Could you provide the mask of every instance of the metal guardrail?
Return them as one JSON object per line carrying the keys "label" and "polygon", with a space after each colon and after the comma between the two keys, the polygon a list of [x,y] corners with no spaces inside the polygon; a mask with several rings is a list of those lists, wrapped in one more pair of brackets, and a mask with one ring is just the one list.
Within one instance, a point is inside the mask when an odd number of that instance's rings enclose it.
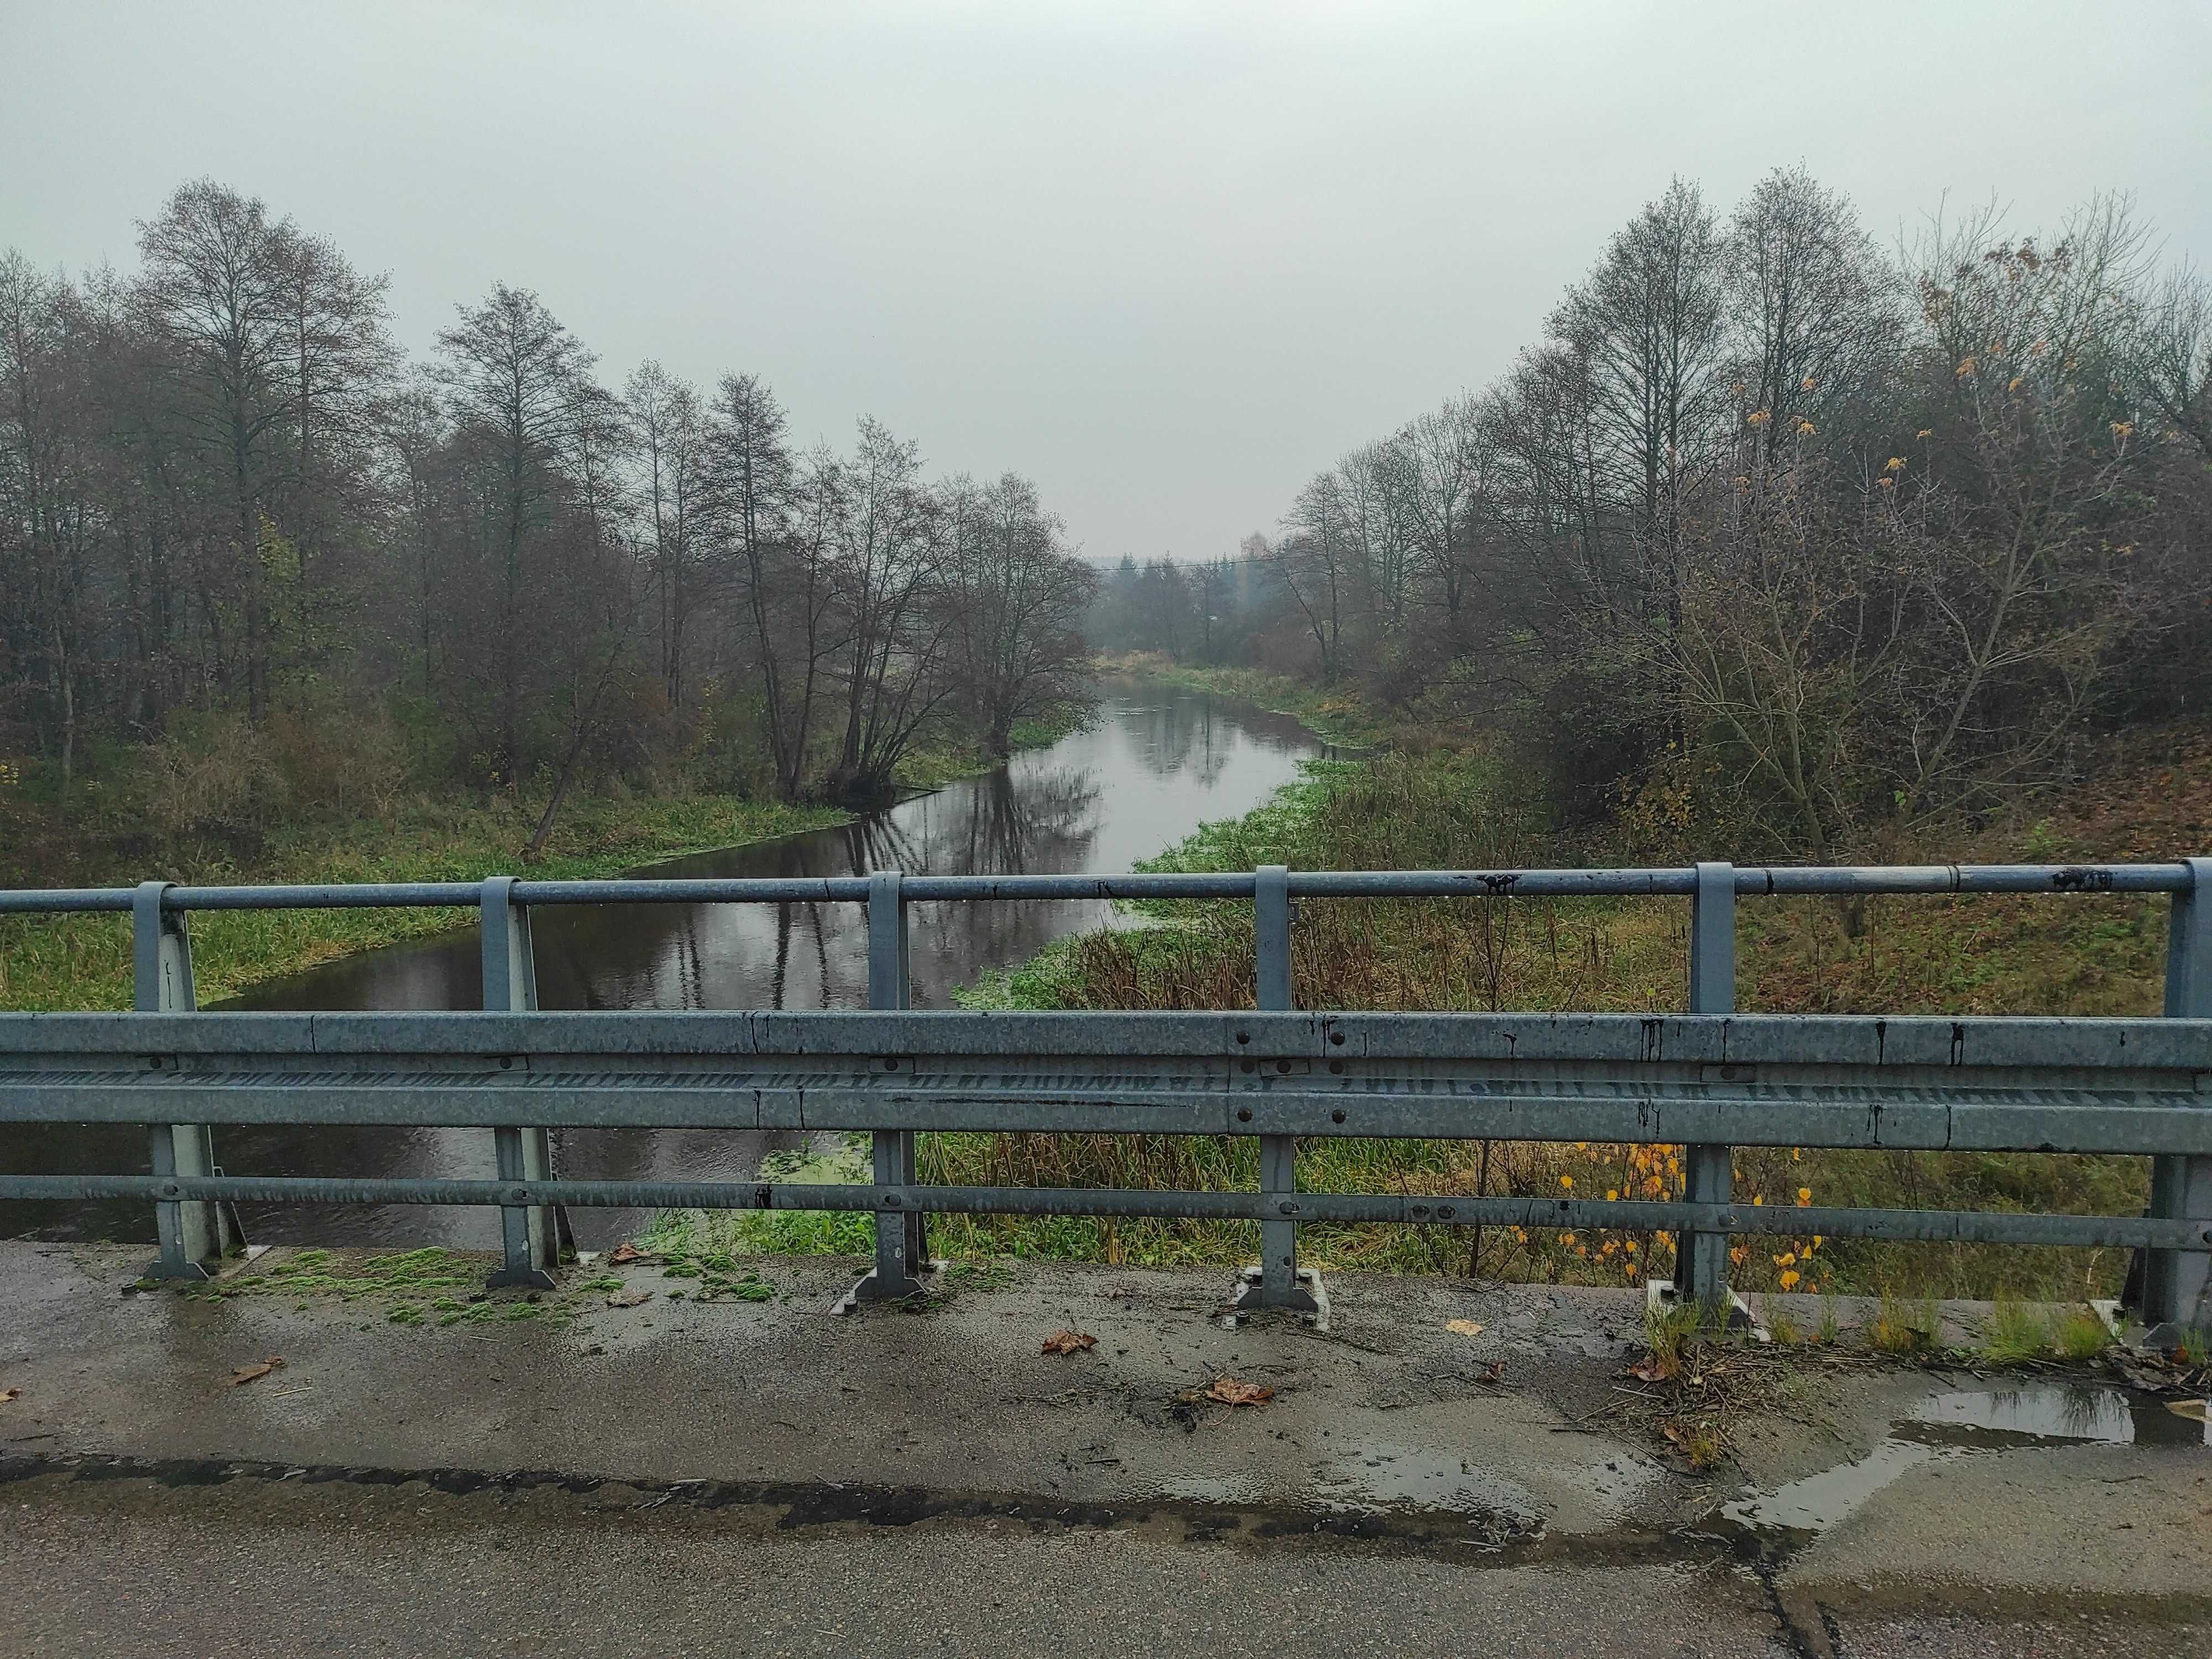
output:
{"label": "metal guardrail", "polygon": [[[1297,1265],[1296,1225],[1316,1221],[1673,1230],[1684,1291],[1724,1304],[1729,1242],[1739,1233],[2120,1246],[2144,1250],[2143,1315],[2155,1327],[2212,1324],[2212,858],[2160,865],[1350,872],[1107,877],[870,877],[803,881],[520,882],[290,888],[139,888],[0,895],[0,911],[131,911],[137,949],[135,1013],[0,1015],[0,1122],[101,1121],[148,1124],[154,1173],[0,1176],[0,1199],[143,1197],[157,1205],[162,1275],[195,1276],[222,1250],[222,1204],[244,1200],[496,1205],[502,1214],[506,1260],[493,1282],[550,1284],[565,1205],[868,1211],[877,1217],[877,1262],[856,1297],[903,1297],[920,1286],[929,1212],[1236,1218],[1261,1223],[1263,1262],[1247,1274],[1246,1303],[1316,1310],[1319,1279]],[[1838,1018],[1735,1014],[1735,903],[1739,894],[2166,892],[2172,896],[2165,1019]],[[1293,1012],[1290,944],[1297,898],[1610,895],[1677,894],[1692,901],[1686,1016]],[[1203,1013],[981,1013],[908,1011],[908,907],[919,901],[1102,898],[1247,898],[1254,903],[1257,1009]],[[869,907],[870,1013],[538,1013],[528,914],[538,903],[862,902]],[[479,910],[486,1013],[197,1013],[186,918],[192,909],[466,903]],[[1734,1146],[2108,1153],[2153,1158],[2151,1206],[2136,1217],[1742,1206],[1733,1201]],[[1296,1139],[1338,1135],[1681,1144],[1684,1194],[1662,1201],[1298,1192]],[[1247,1194],[923,1185],[915,1177],[915,1135],[940,1130],[1256,1135],[1261,1185]],[[549,1125],[866,1131],[875,1150],[871,1185],[560,1180],[551,1170]],[[237,1176],[215,1171],[211,1126],[248,1122],[485,1127],[494,1133],[495,1181]]]}

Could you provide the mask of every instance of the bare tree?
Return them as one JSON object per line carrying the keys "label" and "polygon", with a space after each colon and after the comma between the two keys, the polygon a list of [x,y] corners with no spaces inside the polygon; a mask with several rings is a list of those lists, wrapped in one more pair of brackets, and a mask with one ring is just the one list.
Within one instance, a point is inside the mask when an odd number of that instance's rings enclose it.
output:
{"label": "bare tree", "polygon": [[22,644],[0,656],[0,670],[12,669],[21,684],[42,694],[57,736],[61,799],[69,801],[80,734],[79,684],[86,671],[96,539],[102,534],[83,398],[82,376],[66,289],[12,250],[0,258],[0,641]]}
{"label": "bare tree", "polygon": [[1818,432],[1862,398],[1895,359],[1900,330],[1895,276],[1862,230],[1847,198],[1819,186],[1802,167],[1768,173],[1738,210],[1729,228],[1726,250],[1739,420],[1759,415],[1753,431],[1770,464],[1811,427]]}
{"label": "bare tree", "polygon": [[185,425],[226,477],[231,515],[230,581],[240,596],[243,620],[242,669],[251,718],[258,724],[268,714],[272,684],[268,585],[264,554],[263,507],[277,468],[270,453],[295,417],[295,337],[287,277],[299,265],[298,236],[289,220],[271,221],[263,204],[204,179],[179,188],[156,218],[140,226],[144,299],[149,321],[164,344]]}
{"label": "bare tree", "polygon": [[1474,398],[1462,394],[1408,425],[1392,447],[1396,501],[1421,569],[1443,611],[1443,635],[1455,654],[1469,644],[1476,584],[1475,550],[1490,511],[1496,447]]}
{"label": "bare tree", "polygon": [[1585,364],[1611,483],[1626,508],[1644,574],[1641,586],[1669,616],[1678,608],[1676,541],[1689,493],[1705,475],[1713,441],[1716,380],[1723,357],[1723,238],[1696,186],[1677,178],[1661,199],[1646,206],[1612,241],[1599,264],[1553,313],[1548,330]]}
{"label": "bare tree", "polygon": [[529,615],[544,595],[534,588],[533,560],[552,525],[558,498],[568,482],[563,470],[584,410],[592,356],[530,292],[501,283],[480,305],[461,307],[459,322],[440,333],[440,375],[463,441],[477,454],[490,497],[483,523],[492,574],[489,638],[479,642],[489,663],[495,706],[490,764],[495,780],[511,788],[524,757],[522,726],[527,671],[535,653]]}
{"label": "bare tree", "polygon": [[785,800],[797,800],[805,781],[817,684],[824,656],[821,633],[830,592],[824,562],[828,534],[837,516],[838,492],[835,465],[816,466],[810,476],[813,491],[802,501],[786,437],[787,417],[771,390],[757,376],[734,374],[724,376],[716,392],[707,442],[715,514],[738,567],[762,690],[764,718],[779,793]]}
{"label": "bare tree", "polygon": [[665,695],[672,709],[684,705],[684,636],[699,596],[698,546],[706,486],[706,429],[701,401],[695,388],[650,360],[634,372],[624,392],[645,474],[644,485],[651,526],[653,570],[659,637],[660,675]]}
{"label": "bare tree", "polygon": [[961,477],[944,488],[945,552],[937,603],[944,607],[949,623],[947,669],[988,754],[1007,756],[1017,724],[1079,701],[1087,656],[1079,623],[1097,586],[1096,573],[1065,549],[1062,521],[1042,507],[1034,484],[1011,473],[986,486]]}
{"label": "bare tree", "polygon": [[861,418],[858,449],[845,468],[837,522],[836,582],[846,638],[842,664],[848,718],[841,752],[831,778],[832,793],[848,801],[875,800],[889,795],[896,767],[923,725],[955,688],[943,664],[951,617],[939,600],[943,527],[938,503],[921,481],[918,449],[868,416]]}

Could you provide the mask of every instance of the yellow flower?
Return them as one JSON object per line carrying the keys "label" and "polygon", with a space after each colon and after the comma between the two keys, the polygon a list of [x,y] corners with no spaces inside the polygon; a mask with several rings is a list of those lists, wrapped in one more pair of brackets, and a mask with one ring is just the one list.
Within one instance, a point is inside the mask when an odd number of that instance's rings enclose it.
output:
{"label": "yellow flower", "polygon": [[1808,392],[1816,389],[1819,383],[1816,378],[1810,374],[1807,374],[1802,381],[1802,390]]}
{"label": "yellow flower", "polygon": [[2024,382],[2024,376],[2014,376],[2008,385],[2008,392],[2017,392]]}
{"label": "yellow flower", "polygon": [[1574,1184],[1573,1179],[1571,1176],[1562,1175],[1559,1178],[1559,1183],[1563,1189],[1571,1190]]}
{"label": "yellow flower", "polygon": [[1747,416],[1747,424],[1754,427],[1760,427],[1770,422],[1771,418],[1771,410],[1760,410],[1753,412]]}
{"label": "yellow flower", "polygon": [[1779,1277],[1779,1283],[1784,1291],[1788,1291],[1799,1282],[1801,1275],[1793,1270],[1782,1273]]}
{"label": "yellow flower", "polygon": [[2115,436],[2123,440],[2130,435],[2134,428],[2132,422],[2122,421],[2111,423],[2111,429]]}
{"label": "yellow flower", "polygon": [[1810,1188],[1802,1186],[1797,1191],[1797,1200],[1800,1206],[1808,1205],[1812,1195]]}
{"label": "yellow flower", "polygon": [[1924,428],[1916,431],[1916,438],[1923,439],[1932,436],[1932,428]]}
{"label": "yellow flower", "polygon": [[1786,1267],[1794,1265],[1796,1259],[1795,1252],[1789,1252],[1771,1257],[1776,1266]]}
{"label": "yellow flower", "polygon": [[1814,423],[1808,420],[1800,417],[1797,422],[1796,428],[1798,435],[1813,435],[1817,429]]}
{"label": "yellow flower", "polygon": [[1613,1201],[1618,1200],[1619,1193],[1617,1188],[1608,1188],[1606,1196],[1607,1201]]}
{"label": "yellow flower", "polygon": [[1956,377],[1962,378],[1973,374],[1976,371],[1978,366],[1976,358],[1969,356],[1961,361],[1956,371]]}
{"label": "yellow flower", "polygon": [[1763,1194],[1755,1194],[1752,1201],[1754,1207],[1763,1206]]}
{"label": "yellow flower", "polygon": [[1886,471],[1893,473],[1901,471],[1905,465],[1905,459],[1900,456],[1893,456],[1887,462],[1885,468]]}

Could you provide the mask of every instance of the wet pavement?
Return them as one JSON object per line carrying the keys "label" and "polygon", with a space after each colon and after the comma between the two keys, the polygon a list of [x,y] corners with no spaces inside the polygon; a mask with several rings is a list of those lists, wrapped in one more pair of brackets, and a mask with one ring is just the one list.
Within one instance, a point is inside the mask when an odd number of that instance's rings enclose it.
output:
{"label": "wet pavement", "polygon": [[[129,1652],[167,1583],[191,1611],[168,1650],[285,1652],[310,1627],[371,1652],[484,1651],[502,1628],[514,1650],[702,1651],[825,1652],[869,1638],[884,1651],[1880,1653],[2201,1651],[2212,1600],[2212,1461],[2202,1419],[2099,1383],[1805,1362],[1737,1435],[1738,1467],[1694,1475],[1610,1414],[1642,1325],[1634,1294],[1347,1274],[1332,1278],[1332,1331],[1267,1319],[1226,1329],[1215,1273],[1024,1264],[955,1277],[951,1299],[927,1312],[826,1310],[857,1264],[814,1258],[758,1263],[768,1299],[694,1304],[698,1284],[624,1266],[633,1308],[574,1287],[537,1304],[455,1298],[453,1324],[395,1325],[376,1297],[128,1293],[143,1249],[0,1245],[0,1652]],[[1232,1408],[1202,1396],[1224,1374],[1275,1390],[1265,1406]],[[228,1646],[217,1607],[251,1606],[270,1640]],[[1094,1334],[1096,1348],[1062,1358],[1038,1352],[1063,1327]],[[282,1368],[234,1386],[234,1368],[281,1356]],[[709,1586],[737,1621],[717,1647]],[[450,1587],[428,1607],[408,1583]]]}

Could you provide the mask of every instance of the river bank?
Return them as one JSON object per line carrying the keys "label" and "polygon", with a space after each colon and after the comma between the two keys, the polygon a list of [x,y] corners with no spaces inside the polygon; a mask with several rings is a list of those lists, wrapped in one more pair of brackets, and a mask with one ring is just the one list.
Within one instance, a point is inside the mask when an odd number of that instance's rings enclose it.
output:
{"label": "river bank", "polygon": [[[82,885],[122,885],[150,876],[198,884],[469,881],[522,871],[547,880],[620,877],[639,867],[854,823],[859,815],[838,806],[711,794],[659,797],[578,795],[566,804],[542,859],[526,867],[519,854],[536,825],[536,805],[507,797],[404,802],[386,815],[282,825],[248,854],[182,840],[155,846],[126,868],[86,867],[70,877]],[[211,912],[193,920],[194,975],[204,1005],[353,955],[445,932],[467,921],[465,910],[422,909]],[[0,1011],[100,1010],[131,1006],[131,950],[127,918],[110,916],[0,916]],[[950,741],[917,748],[901,769],[900,783],[908,793],[934,790],[1003,765],[971,742]],[[1093,709],[1089,704],[1016,726],[1015,751],[1048,746],[1086,724]]]}
{"label": "river bank", "polygon": [[1355,694],[1337,689],[1315,687],[1303,681],[1254,668],[1179,663],[1162,652],[1136,651],[1102,654],[1093,660],[1101,673],[1141,677],[1231,698],[1296,719],[1327,743],[1340,747],[1371,748],[1387,741],[1394,726]]}
{"label": "river bank", "polygon": [[[1856,916],[1820,899],[1747,901],[1739,918],[1739,1005],[1747,1012],[2148,1016],[2160,1012],[2166,908],[2156,898],[2085,895],[1870,901]],[[1666,900],[1304,902],[1292,950],[1299,1006],[1352,1009],[1668,1011],[1680,1007],[1687,939],[1683,907]],[[1241,818],[1208,824],[1144,868],[1244,871],[1266,862],[1308,868],[1501,868],[1615,860],[1565,849],[1506,768],[1478,743],[1439,741],[1431,739],[1356,761],[1310,763],[1303,778]],[[2144,1203],[2148,1174],[2141,1160],[2021,1155],[1863,1154],[1782,1148],[1738,1152],[1743,1201],[2130,1214]],[[1249,905],[1224,902],[1127,906],[1144,924],[1068,938],[963,994],[974,1006],[1188,1008],[1249,1006],[1253,993]],[[2212,843],[2212,729],[2158,733],[2115,757],[2105,773],[2022,817],[1951,842],[1948,856],[1995,862],[2168,859]],[[1808,1235],[1741,1247],[1732,1273],[1743,1290],[2065,1300],[2117,1294],[2127,1252],[1832,1242]],[[1308,1190],[1656,1198],[1682,1190],[1680,1149],[1317,1139],[1301,1147],[1300,1182]],[[1671,1272],[1674,1240],[1665,1232],[1605,1230],[1577,1235],[1487,1230],[1478,1238],[1401,1228],[1304,1227],[1303,1258],[1327,1268],[1382,1268],[1567,1283],[1625,1285]],[[1249,1142],[1177,1137],[927,1136],[923,1178],[963,1183],[1248,1188],[1257,1183],[1256,1150]],[[932,1220],[933,1248],[956,1256],[1029,1255],[1164,1265],[1249,1261],[1258,1243],[1249,1224],[948,1216]],[[853,1248],[866,1223],[751,1216],[691,1223],[739,1249]]]}

